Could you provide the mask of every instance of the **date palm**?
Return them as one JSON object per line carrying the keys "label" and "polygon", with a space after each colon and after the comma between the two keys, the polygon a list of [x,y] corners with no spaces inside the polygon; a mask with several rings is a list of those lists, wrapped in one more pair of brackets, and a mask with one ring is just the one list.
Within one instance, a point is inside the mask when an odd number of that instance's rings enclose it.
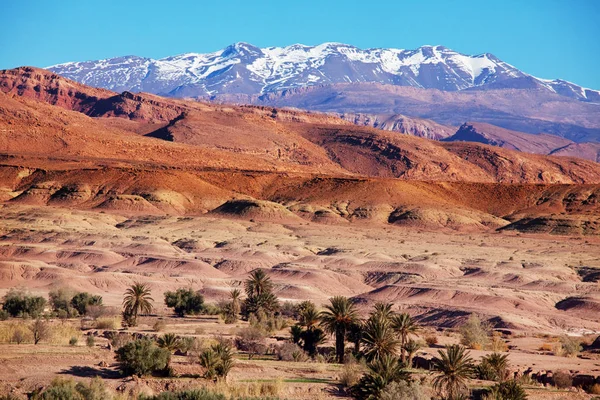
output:
{"label": "date palm", "polygon": [[399,343],[389,321],[382,318],[374,314],[366,322],[363,328],[362,341],[364,346],[363,351],[367,360],[371,361],[376,360],[388,355],[392,356],[396,355]]}
{"label": "date palm", "polygon": [[401,361],[404,362],[406,361],[406,357],[405,346],[407,342],[409,334],[414,333],[418,330],[418,325],[414,321],[408,313],[404,313],[397,315],[392,316],[392,325],[394,330],[398,333],[400,337],[401,353]]}
{"label": "date palm", "polygon": [[135,326],[137,323],[137,319],[138,315],[151,313],[153,309],[152,301],[154,301],[151,296],[151,292],[149,288],[146,284],[139,283],[135,283],[126,290],[123,302],[123,314],[129,321],[131,325]]}
{"label": "date palm", "polygon": [[240,313],[241,307],[240,301],[241,299],[241,291],[238,289],[234,289],[230,291],[231,307],[231,312],[232,312],[234,316],[236,316]]}
{"label": "date palm", "polygon": [[392,309],[392,304],[390,303],[379,302],[374,305],[374,310],[371,316],[375,316],[377,317],[388,321],[391,320],[394,315],[394,313]]}
{"label": "date palm", "polygon": [[247,297],[258,297],[269,293],[273,290],[273,285],[271,280],[262,269],[256,269],[250,273],[249,277],[245,283],[245,289]]}
{"label": "date palm", "polygon": [[164,348],[170,351],[171,352],[173,352],[179,348],[180,344],[180,340],[178,336],[173,333],[165,333],[164,335],[158,338],[157,342],[159,346],[159,347]]}
{"label": "date palm", "polygon": [[374,360],[367,364],[368,369],[367,373],[363,376],[357,384],[353,386],[351,390],[353,394],[357,399],[374,400],[379,398],[382,391],[391,383],[409,379],[410,375],[398,358],[388,354]]}
{"label": "date palm", "polygon": [[299,319],[299,325],[304,327],[308,330],[313,330],[318,324],[320,320],[320,314],[317,310],[313,303],[311,306],[305,307],[300,310]]}
{"label": "date palm", "polygon": [[358,314],[355,306],[351,300],[343,296],[336,296],[330,299],[330,304],[326,306],[324,311],[321,312],[321,324],[327,333],[335,335],[336,356],[338,363],[344,363],[344,354],[346,333],[350,327],[358,318]]}
{"label": "date palm", "polygon": [[502,381],[506,380],[508,377],[508,369],[509,365],[508,358],[508,354],[493,353],[486,356],[482,357],[481,362],[482,366],[488,368],[493,372],[495,380]]}
{"label": "date palm", "polygon": [[409,339],[405,344],[402,349],[406,351],[407,359],[407,365],[408,367],[412,367],[412,363],[414,356],[417,352],[422,346],[422,344],[412,339]]}
{"label": "date palm", "polygon": [[438,350],[439,357],[434,357],[433,362],[433,368],[440,374],[433,380],[434,388],[438,393],[442,397],[449,400],[456,400],[462,398],[468,390],[466,381],[473,376],[475,367],[469,353],[465,351],[464,347],[460,345],[451,345],[446,347],[445,351]]}

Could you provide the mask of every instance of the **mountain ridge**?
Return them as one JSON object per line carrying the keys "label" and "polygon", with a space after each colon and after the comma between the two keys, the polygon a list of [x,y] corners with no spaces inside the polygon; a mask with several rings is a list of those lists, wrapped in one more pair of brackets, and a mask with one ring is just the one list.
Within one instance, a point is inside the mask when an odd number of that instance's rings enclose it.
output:
{"label": "mountain ridge", "polygon": [[142,91],[173,97],[193,97],[231,93],[246,94],[263,94],[281,90],[319,84],[350,82],[370,82],[454,91],[483,88],[542,88],[566,97],[584,101],[600,102],[600,91],[589,89],[561,79],[550,80],[538,78],[523,72],[489,53],[466,55],[439,45],[435,46],[426,45],[413,50],[386,48],[361,49],[347,44],[330,42],[314,46],[296,44],[288,46],[259,48],[248,43],[238,42],[218,51],[210,53],[188,53],[156,59],[136,56],[125,56],[92,61],[62,63],[46,67],[51,71],[88,85],[119,91],[129,90]]}

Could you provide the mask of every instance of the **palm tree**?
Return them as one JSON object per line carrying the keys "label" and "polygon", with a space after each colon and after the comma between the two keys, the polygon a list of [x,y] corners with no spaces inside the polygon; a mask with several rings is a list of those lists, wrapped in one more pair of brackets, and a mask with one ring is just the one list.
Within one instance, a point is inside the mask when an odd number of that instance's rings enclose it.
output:
{"label": "palm tree", "polygon": [[433,368],[440,373],[434,380],[434,387],[440,396],[444,397],[449,400],[456,400],[461,398],[467,390],[466,380],[472,377],[474,372],[474,364],[468,352],[465,352],[465,348],[460,345],[451,345],[446,347],[446,351],[438,350],[439,357],[434,357],[433,362]]}
{"label": "palm tree", "polygon": [[267,315],[272,315],[279,307],[278,299],[273,292],[273,284],[271,280],[262,269],[253,270],[245,283],[245,289],[247,297],[244,303],[243,315],[247,318],[251,315],[257,316],[262,314]]}
{"label": "palm tree", "polygon": [[508,369],[509,365],[508,358],[508,354],[493,353],[482,357],[481,362],[482,367],[493,371],[494,379],[500,381],[505,381],[508,377]]}
{"label": "palm tree", "polygon": [[392,325],[394,330],[400,335],[401,343],[401,358],[402,362],[406,361],[405,351],[404,347],[406,344],[409,334],[414,333],[418,330],[418,326],[413,320],[408,313],[403,313],[398,315],[394,315],[392,318]]}
{"label": "palm tree", "polygon": [[180,339],[173,333],[167,333],[162,336],[158,338],[157,342],[159,346],[159,347],[164,348],[172,352],[179,348],[180,344]]}
{"label": "palm tree", "polygon": [[241,291],[238,289],[234,289],[230,291],[231,307],[231,311],[236,318],[237,316],[240,312],[241,307],[240,303],[241,297]]}
{"label": "palm tree", "polygon": [[218,376],[219,357],[217,353],[212,349],[208,349],[204,351],[199,355],[199,362],[201,366],[205,369],[204,378],[211,380],[216,380]]}
{"label": "palm tree", "polygon": [[352,389],[353,395],[358,399],[366,399],[370,400],[379,398],[381,393],[389,383],[410,379],[410,374],[406,370],[404,364],[398,360],[400,359],[388,354],[374,360],[367,365],[368,371]]}
{"label": "palm tree", "polygon": [[347,332],[347,340],[354,343],[354,355],[356,356],[360,353],[360,349],[363,335],[364,326],[363,321],[358,320],[352,323]]}
{"label": "palm tree", "polygon": [[409,339],[405,344],[402,349],[405,350],[407,355],[407,365],[408,367],[412,367],[412,363],[414,356],[418,350],[422,347],[422,344],[412,339]]}
{"label": "palm tree", "polygon": [[527,400],[527,395],[524,390],[518,382],[514,380],[509,380],[497,384],[491,388],[486,398],[493,400]]}
{"label": "palm tree", "polygon": [[364,346],[364,350],[363,351],[367,360],[371,361],[379,359],[384,356],[389,355],[396,355],[399,342],[396,338],[389,321],[382,318],[375,314],[368,319],[363,328],[362,339]]}
{"label": "palm tree", "polygon": [[386,320],[391,320],[391,319],[394,315],[394,313],[392,309],[392,304],[390,303],[378,302],[374,305],[374,310],[372,314],[370,315]]}
{"label": "palm tree", "polygon": [[350,299],[342,296],[336,296],[330,299],[330,303],[321,314],[321,324],[328,333],[335,335],[336,349],[336,354],[338,363],[343,363],[344,361],[345,340],[346,332],[350,327],[352,323],[358,319],[356,307]]}
{"label": "palm tree", "polygon": [[320,321],[320,314],[314,305],[311,307],[307,307],[303,308],[300,312],[299,319],[299,325],[304,327],[308,330],[313,330]]}
{"label": "palm tree", "polygon": [[139,314],[147,314],[153,311],[153,307],[152,302],[154,301],[151,296],[151,292],[149,288],[146,284],[139,283],[135,283],[126,290],[123,302],[123,308],[124,306],[123,314],[130,326],[137,326],[137,318]]}
{"label": "palm tree", "polygon": [[246,280],[245,285],[245,289],[247,297],[257,297],[271,292],[273,288],[273,285],[271,280],[262,269],[256,269],[250,273],[250,277]]}

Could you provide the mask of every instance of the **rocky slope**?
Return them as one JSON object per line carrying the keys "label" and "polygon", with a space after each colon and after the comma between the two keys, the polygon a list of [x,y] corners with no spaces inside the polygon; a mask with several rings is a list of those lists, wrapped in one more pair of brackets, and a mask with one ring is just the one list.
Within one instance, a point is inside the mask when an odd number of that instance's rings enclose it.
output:
{"label": "rocky slope", "polygon": [[[76,90],[53,90],[76,84],[40,70],[21,70],[21,74],[0,73],[1,88],[15,88],[10,79],[26,82],[28,73],[35,81],[23,86],[35,88],[38,82],[53,82],[30,92],[8,89],[0,95],[0,200],[14,203],[114,210],[142,213],[201,213],[208,212],[282,220],[299,217],[326,223],[340,223],[357,220],[434,228],[477,230],[497,229],[526,219],[544,217],[547,231],[557,220],[568,218],[571,234],[593,234],[597,231],[599,164],[579,159],[528,154],[477,143],[440,142],[354,125],[335,116],[259,107],[215,105],[162,98],[143,94],[96,92],[79,85]],[[88,99],[84,108],[70,97]],[[530,224],[512,226],[526,231]],[[226,203],[245,199],[246,203]]]}

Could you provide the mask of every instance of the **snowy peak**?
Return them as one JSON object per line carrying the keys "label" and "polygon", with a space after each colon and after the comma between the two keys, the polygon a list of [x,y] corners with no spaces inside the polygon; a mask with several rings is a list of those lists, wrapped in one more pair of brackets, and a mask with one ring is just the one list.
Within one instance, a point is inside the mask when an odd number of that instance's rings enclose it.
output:
{"label": "snowy peak", "polygon": [[237,42],[220,51],[205,54],[189,53],[158,59],[154,59],[131,56],[94,61],[66,63],[47,67],[52,71],[71,79],[90,85],[118,91],[143,91],[163,95],[181,97],[193,97],[222,94],[241,94],[254,95],[313,85],[340,83],[369,82],[453,91],[472,89],[514,88],[521,89],[533,88],[552,91],[560,95],[586,101],[600,101],[600,92],[582,88],[569,82],[544,80],[533,77],[502,61],[489,53],[473,56],[465,55],[442,46],[423,46],[415,50],[393,49],[363,49],[340,43],[325,43],[315,46],[296,44],[285,47],[260,48],[244,42]]}

